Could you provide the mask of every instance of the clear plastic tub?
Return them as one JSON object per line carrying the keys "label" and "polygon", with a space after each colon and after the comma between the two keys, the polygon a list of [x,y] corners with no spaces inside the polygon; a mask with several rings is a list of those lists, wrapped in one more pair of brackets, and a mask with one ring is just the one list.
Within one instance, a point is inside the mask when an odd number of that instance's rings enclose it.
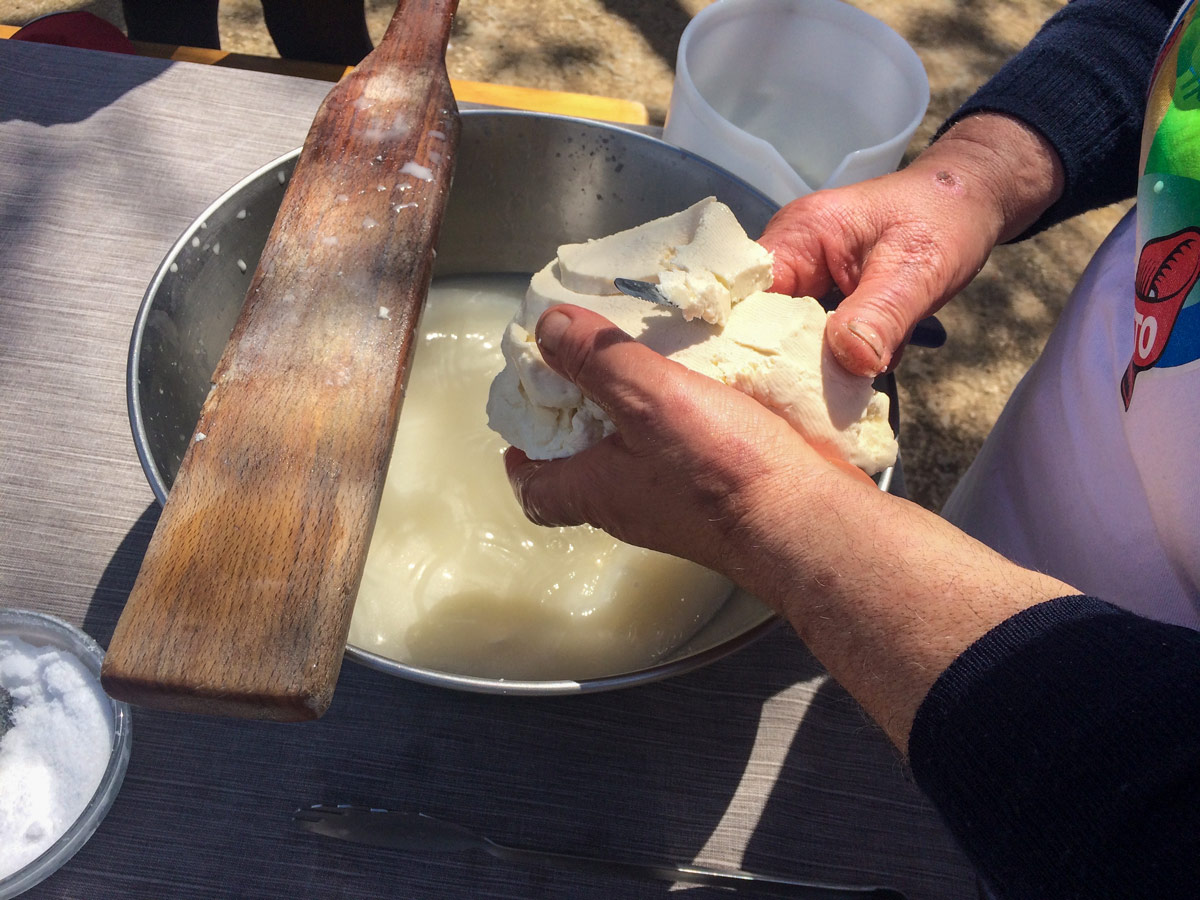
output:
{"label": "clear plastic tub", "polygon": [[839,0],[719,0],[698,13],[684,31],[678,51],[675,81],[664,133],[665,140],[708,159],[734,173],[781,205],[819,188],[841,186],[895,170],[929,103],[929,83],[923,64],[911,46],[885,23]]}
{"label": "clear plastic tub", "polygon": [[[0,880],[0,900],[7,900],[32,888],[64,865],[92,836],[109,810],[121,786],[130,756],[132,739],[132,716],[126,703],[110,699],[113,729],[107,765],[99,784],[89,802],[73,823],[40,855],[16,871]],[[50,646],[72,653],[98,681],[104,652],[92,638],[78,628],[52,616],[27,610],[0,609],[0,635],[17,637],[34,646]]]}

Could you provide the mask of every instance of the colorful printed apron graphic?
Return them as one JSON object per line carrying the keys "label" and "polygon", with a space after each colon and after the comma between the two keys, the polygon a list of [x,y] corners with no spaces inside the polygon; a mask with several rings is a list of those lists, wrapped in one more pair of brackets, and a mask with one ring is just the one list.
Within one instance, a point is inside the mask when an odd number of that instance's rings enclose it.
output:
{"label": "colorful printed apron graphic", "polygon": [[1140,248],[1134,292],[1134,350],[1119,387],[1126,410],[1131,406],[1137,375],[1153,368],[1169,368],[1200,360],[1200,290],[1196,289],[1200,274],[1200,23],[1195,23],[1195,0],[1182,9],[1157,63],[1148,98],[1138,196],[1138,244]]}
{"label": "colorful printed apron graphic", "polygon": [[1129,408],[1137,374],[1156,365],[1161,358],[1185,298],[1200,279],[1200,230],[1189,228],[1175,234],[1149,241],[1141,250],[1135,278],[1135,328],[1133,356],[1121,381],[1121,391],[1125,409]]}

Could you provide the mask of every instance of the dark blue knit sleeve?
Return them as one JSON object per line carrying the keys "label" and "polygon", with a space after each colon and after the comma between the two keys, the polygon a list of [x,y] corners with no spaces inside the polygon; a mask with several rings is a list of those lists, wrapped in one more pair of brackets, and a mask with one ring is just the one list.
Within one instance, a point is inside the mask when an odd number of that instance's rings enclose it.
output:
{"label": "dark blue knit sleeve", "polygon": [[1006,621],[975,643],[941,675],[917,713],[908,747],[913,773],[998,898],[1192,898],[1200,896],[1200,632],[1143,619],[1092,598],[1070,597],[1039,604]]}
{"label": "dark blue knit sleeve", "polygon": [[1057,151],[1065,168],[1065,193],[1019,240],[1075,215],[1135,195],[1142,123],[1152,66],[1181,0],[1073,0],[1048,20],[1032,42],[981,88],[939,129],[939,135],[964,116],[980,112],[1000,112],[1019,118],[1041,133]]}

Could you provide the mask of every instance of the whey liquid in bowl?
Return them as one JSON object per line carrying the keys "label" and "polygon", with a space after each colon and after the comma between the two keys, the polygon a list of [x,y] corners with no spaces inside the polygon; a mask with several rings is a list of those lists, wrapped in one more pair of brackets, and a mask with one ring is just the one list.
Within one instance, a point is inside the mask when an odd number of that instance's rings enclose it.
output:
{"label": "whey liquid in bowl", "polygon": [[694,563],[624,544],[589,526],[551,529],[530,524],[511,493],[501,456],[508,443],[488,427],[485,409],[490,383],[504,365],[499,341],[528,288],[529,276],[465,276],[434,282],[424,312],[387,481],[351,625],[349,642],[358,648],[425,669],[486,678],[539,681],[600,677],[650,666],[691,637],[722,606],[733,587],[726,579]]}

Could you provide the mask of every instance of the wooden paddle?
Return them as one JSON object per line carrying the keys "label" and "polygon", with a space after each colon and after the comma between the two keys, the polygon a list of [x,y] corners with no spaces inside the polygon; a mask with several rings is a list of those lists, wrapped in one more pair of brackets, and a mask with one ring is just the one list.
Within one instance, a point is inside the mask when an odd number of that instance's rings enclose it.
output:
{"label": "wooden paddle", "polygon": [[136,704],[192,712],[285,720],[316,719],[332,698],[394,438],[417,321],[430,284],[434,248],[447,198],[460,123],[443,60],[457,0],[402,0],[379,47],[331,91],[314,120],[193,436],[105,658],[101,681],[110,695]]}

